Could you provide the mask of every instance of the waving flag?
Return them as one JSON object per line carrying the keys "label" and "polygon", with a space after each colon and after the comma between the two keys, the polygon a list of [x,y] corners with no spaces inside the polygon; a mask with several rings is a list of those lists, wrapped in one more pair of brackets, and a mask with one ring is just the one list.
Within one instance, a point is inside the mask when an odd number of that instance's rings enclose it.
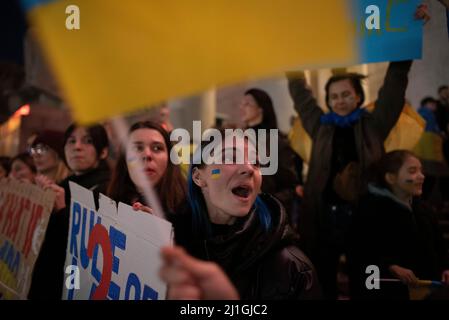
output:
{"label": "waving flag", "polygon": [[[81,122],[96,121],[168,99],[198,93],[213,87],[275,74],[287,69],[355,64],[361,62],[419,58],[421,50],[421,23],[412,19],[418,0],[403,1],[383,0],[322,0],[318,1],[300,0],[174,0],[160,1],[134,0],[125,2],[116,0],[22,0],[24,6],[64,92],[77,120]],[[69,28],[71,19],[80,22],[76,28]]]}

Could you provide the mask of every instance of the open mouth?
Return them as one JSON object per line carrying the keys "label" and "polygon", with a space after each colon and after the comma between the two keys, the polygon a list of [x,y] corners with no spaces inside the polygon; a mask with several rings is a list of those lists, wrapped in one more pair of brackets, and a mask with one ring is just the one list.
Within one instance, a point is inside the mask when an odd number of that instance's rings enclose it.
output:
{"label": "open mouth", "polygon": [[231,192],[238,197],[242,198],[247,199],[252,192],[252,188],[248,187],[250,186],[241,185],[243,186],[238,186],[232,189]]}

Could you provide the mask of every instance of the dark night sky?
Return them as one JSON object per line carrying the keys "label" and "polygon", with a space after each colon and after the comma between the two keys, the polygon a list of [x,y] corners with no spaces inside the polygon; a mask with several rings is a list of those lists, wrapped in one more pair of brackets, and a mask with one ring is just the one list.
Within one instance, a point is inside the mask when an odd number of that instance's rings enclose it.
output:
{"label": "dark night sky", "polygon": [[14,62],[23,65],[24,56],[23,51],[23,40],[27,26],[23,12],[20,6],[20,0],[7,0],[5,1],[0,1],[0,61],[5,61]]}

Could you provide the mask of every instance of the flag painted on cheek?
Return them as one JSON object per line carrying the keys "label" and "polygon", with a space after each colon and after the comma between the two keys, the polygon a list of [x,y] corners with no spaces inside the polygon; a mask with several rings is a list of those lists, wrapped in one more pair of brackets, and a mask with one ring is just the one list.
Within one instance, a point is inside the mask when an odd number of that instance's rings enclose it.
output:
{"label": "flag painted on cheek", "polygon": [[213,169],[211,172],[212,179],[216,179],[220,178],[220,169]]}

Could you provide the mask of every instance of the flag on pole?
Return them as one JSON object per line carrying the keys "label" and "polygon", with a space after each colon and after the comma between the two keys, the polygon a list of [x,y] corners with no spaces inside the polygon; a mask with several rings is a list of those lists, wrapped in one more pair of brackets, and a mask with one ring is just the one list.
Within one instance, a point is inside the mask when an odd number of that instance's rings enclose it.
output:
{"label": "flag on pole", "polygon": [[364,62],[419,58],[421,53],[421,22],[413,20],[413,13],[419,0],[402,1],[382,0],[322,0],[318,1],[300,0],[178,0],[158,1],[136,0],[126,2],[115,0],[21,0],[37,35],[77,121],[84,123],[97,121],[169,99],[197,93],[214,87],[277,74],[292,68],[298,68],[349,65]]}

